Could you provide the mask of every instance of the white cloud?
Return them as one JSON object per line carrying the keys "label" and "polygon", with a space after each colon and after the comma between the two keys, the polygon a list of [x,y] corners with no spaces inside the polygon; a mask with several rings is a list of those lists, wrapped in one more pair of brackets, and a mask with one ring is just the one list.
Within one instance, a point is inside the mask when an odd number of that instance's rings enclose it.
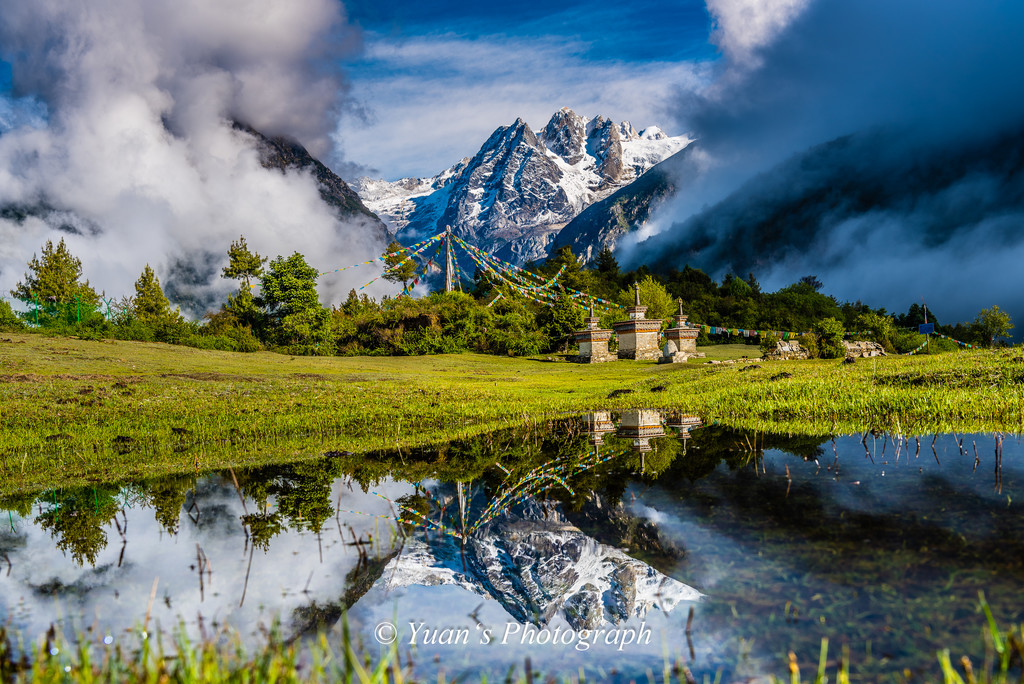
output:
{"label": "white cloud", "polygon": [[[133,293],[133,283],[148,261],[163,278],[176,260],[206,265],[199,273],[201,295],[210,298],[232,286],[217,277],[218,264],[208,262],[210,253],[223,256],[231,241],[244,233],[250,246],[268,257],[299,251],[324,270],[374,257],[382,249],[361,225],[342,225],[321,199],[311,175],[263,169],[250,139],[231,128],[231,119],[241,120],[268,134],[292,135],[318,155],[326,152],[346,87],[337,66],[342,52],[358,43],[347,36],[340,5],[333,0],[234,0],[212,4],[201,0],[103,0],[69,4],[60,0],[0,0],[0,43],[4,57],[13,64],[13,85],[18,93],[36,97],[49,109],[47,121],[17,119],[0,138],[0,205],[45,206],[73,214],[95,229],[67,237],[92,284],[113,296]],[[0,291],[6,292],[20,279],[26,263],[45,241],[66,236],[60,222],[0,220]],[[362,275],[355,274],[321,293],[336,302]]]}
{"label": "white cloud", "polygon": [[770,44],[810,4],[810,0],[707,0],[707,6],[714,20],[714,28],[710,37],[734,63],[746,66],[757,66],[760,62],[756,52],[761,48]]}
{"label": "white cloud", "polygon": [[474,40],[450,34],[401,40],[377,36],[368,41],[367,66],[373,77],[353,79],[353,96],[372,106],[369,122],[344,116],[337,135],[349,160],[377,169],[386,178],[432,175],[476,151],[497,126],[522,118],[535,128],[541,128],[556,110],[565,105],[586,116],[602,115],[617,120],[629,120],[639,128],[654,124],[668,129],[666,108],[673,88],[681,84],[694,90],[703,86],[709,70],[704,64],[660,62],[642,63],[594,61],[583,56],[585,45],[547,38],[510,38],[493,36]]}

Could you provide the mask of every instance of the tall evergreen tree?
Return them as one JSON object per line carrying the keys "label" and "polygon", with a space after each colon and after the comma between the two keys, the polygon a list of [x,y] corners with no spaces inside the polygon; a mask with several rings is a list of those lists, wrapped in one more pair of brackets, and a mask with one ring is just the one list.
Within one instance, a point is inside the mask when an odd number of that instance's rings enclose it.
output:
{"label": "tall evergreen tree", "polygon": [[180,317],[178,313],[171,310],[170,303],[162,289],[158,278],[150,265],[146,264],[145,268],[135,284],[136,295],[134,301],[134,308],[136,316],[142,321],[151,323],[175,320]]}
{"label": "tall evergreen tree", "polygon": [[228,250],[229,264],[222,269],[222,278],[241,280],[245,290],[251,292],[253,280],[257,279],[263,274],[263,264],[267,261],[267,257],[262,257],[257,253],[249,250],[244,236],[240,236],[239,240],[232,243]]}
{"label": "tall evergreen tree", "polygon": [[605,246],[598,254],[595,260],[595,264],[596,270],[604,276],[610,278],[617,278],[620,270],[619,265],[611,249]]}
{"label": "tall evergreen tree", "polygon": [[559,271],[564,264],[565,268],[558,282],[567,287],[578,290],[586,290],[589,284],[577,257],[572,251],[571,247],[567,245],[562,247],[550,258],[545,263],[542,271],[552,276]]}
{"label": "tall evergreen tree", "polygon": [[24,281],[19,283],[10,291],[13,296],[25,300],[37,298],[40,302],[49,301],[68,303],[75,301],[76,295],[81,303],[93,306],[99,303],[100,297],[89,284],[88,280],[80,282],[82,271],[81,260],[72,255],[63,238],[56,246],[48,239],[39,258],[34,255],[28,265],[30,272],[25,274]]}
{"label": "tall evergreen tree", "polygon": [[222,277],[240,281],[238,293],[229,296],[226,308],[239,323],[252,329],[260,329],[263,318],[252,292],[254,280],[261,277],[264,271],[263,265],[268,259],[248,249],[244,236],[240,236],[239,240],[232,243],[228,250],[229,263],[222,271]]}

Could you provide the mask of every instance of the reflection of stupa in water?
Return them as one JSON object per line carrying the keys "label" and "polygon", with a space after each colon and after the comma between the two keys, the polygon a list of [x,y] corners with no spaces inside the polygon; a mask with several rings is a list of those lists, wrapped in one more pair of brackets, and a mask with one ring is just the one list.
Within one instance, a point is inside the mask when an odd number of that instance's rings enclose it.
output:
{"label": "reflection of stupa in water", "polygon": [[691,430],[702,426],[702,422],[700,418],[696,416],[677,412],[670,412],[666,417],[665,424],[668,429],[676,431],[677,437],[683,441],[684,446],[689,439]]}
{"label": "reflection of stupa in water", "polygon": [[492,521],[467,540],[463,548],[451,535],[434,535],[407,541],[403,552],[388,563],[377,583],[386,590],[411,585],[454,585],[498,601],[518,621],[545,625],[561,617],[574,629],[591,629],[643,616],[654,607],[669,613],[679,602],[700,600],[701,594],[697,590],[662,574],[645,563],[587,536],[564,517],[558,508],[531,501]]}
{"label": "reflection of stupa in water", "polygon": [[643,453],[649,452],[653,449],[649,441],[653,438],[661,437],[666,434],[660,411],[652,409],[638,409],[634,410],[622,410],[618,429],[616,436],[632,440],[632,448],[636,451]]}
{"label": "reflection of stupa in water", "polygon": [[616,427],[611,418],[611,413],[608,411],[597,411],[585,415],[583,418],[583,427],[582,432],[588,436],[589,443],[595,446],[603,444],[603,439],[604,435],[616,431]]}

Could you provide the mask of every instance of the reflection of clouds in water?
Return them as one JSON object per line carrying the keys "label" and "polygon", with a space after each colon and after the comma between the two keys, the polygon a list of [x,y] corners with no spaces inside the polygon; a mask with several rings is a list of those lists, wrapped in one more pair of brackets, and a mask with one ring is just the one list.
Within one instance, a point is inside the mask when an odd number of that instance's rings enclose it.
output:
{"label": "reflection of clouds in water", "polygon": [[[632,484],[624,498],[633,513],[659,519],[659,532],[687,550],[670,575],[687,578],[710,597],[696,607],[694,640],[699,662],[724,662],[738,639],[757,639],[749,660],[753,676],[776,668],[779,637],[794,645],[817,645],[824,630],[835,630],[837,625],[857,625],[839,632],[890,649],[902,667],[931,663],[935,649],[976,638],[977,623],[952,618],[975,613],[978,586],[984,586],[990,601],[999,602],[1005,621],[1019,620],[1020,552],[1024,451],[1016,439],[1004,441],[1002,491],[995,486],[995,435],[966,435],[963,454],[951,435],[941,435],[936,442],[937,461],[931,450],[932,434],[922,441],[919,454],[913,438],[897,452],[891,437],[867,438],[867,451],[859,435],[836,438],[838,466],[829,441],[824,441],[816,463],[777,449],[766,451],[756,470],[734,454],[707,476],[686,485],[664,479],[645,489]],[[914,634],[912,647],[891,626],[899,624],[932,624],[933,634]],[[981,461],[975,471],[974,441]]]}
{"label": "reflection of clouds in water", "polygon": [[667,521],[667,517],[661,512],[656,509],[646,505],[641,501],[636,501],[631,508],[631,512],[639,517],[647,519],[656,524],[661,525]]}
{"label": "reflection of clouds in water", "polygon": [[[699,547],[713,547],[726,556],[740,557],[743,549],[728,537],[716,533],[711,529],[699,523],[693,513],[685,503],[668,497],[664,491],[657,487],[642,489],[632,484],[623,496],[628,511],[638,517],[650,520],[658,525],[659,533],[667,539],[677,543],[680,548]],[[727,571],[727,564],[704,563],[702,559],[692,563],[692,554],[688,553],[670,575],[678,577],[683,576],[700,590],[713,597],[715,587],[723,578]]]}
{"label": "reflection of clouds in water", "polygon": [[[370,516],[347,514],[344,510],[358,510],[378,516],[390,513],[388,503],[369,493],[335,482],[330,503],[335,506],[341,493],[340,519],[346,540],[342,543],[333,515],[325,524],[318,541],[316,533],[286,530],[272,540],[268,551],[255,550],[246,588],[246,575],[250,558],[240,517],[245,513],[234,487],[211,479],[200,484],[196,498],[200,512],[198,526],[182,511],[178,536],[169,536],[155,519],[153,509],[138,507],[127,509],[127,543],[121,568],[117,566],[123,543],[113,523],[105,528],[108,545],[97,554],[95,567],[80,567],[57,549],[51,535],[29,519],[14,522],[25,544],[8,552],[12,566],[10,576],[0,571],[0,613],[13,619],[15,627],[34,640],[58,617],[71,628],[66,633],[97,623],[101,631],[117,633],[142,625],[155,577],[159,581],[150,621],[168,630],[182,620],[193,629],[200,614],[208,628],[213,621],[232,626],[246,637],[279,614],[287,626],[292,610],[315,601],[321,604],[338,601],[345,590],[345,576],[358,562],[357,550],[345,544],[351,541],[350,525],[357,537],[381,534],[389,527]],[[412,486],[387,481],[374,489],[394,499],[411,492]],[[209,560],[212,575],[205,578],[201,596],[197,570],[197,543]],[[50,594],[57,585],[67,588],[56,599]],[[251,513],[255,505],[247,499],[246,505]]]}
{"label": "reflection of clouds in water", "polygon": [[[765,466],[771,475],[785,477],[785,466],[789,468],[795,484],[814,487],[829,509],[845,510],[874,514],[914,513],[941,501],[953,508],[973,506],[967,499],[973,498],[989,502],[1005,502],[1024,487],[1024,449],[1016,439],[1003,439],[1002,491],[995,486],[995,435],[975,434],[958,437],[943,434],[935,442],[935,453],[931,452],[934,435],[920,438],[920,451],[913,437],[901,441],[890,436],[868,436],[864,445],[861,436],[838,437],[836,443],[839,454],[838,477],[835,468],[835,457],[829,443],[818,463],[803,462],[784,452],[772,450],[765,453]],[[980,462],[975,466],[975,444]],[[963,438],[963,454],[957,443]]]}

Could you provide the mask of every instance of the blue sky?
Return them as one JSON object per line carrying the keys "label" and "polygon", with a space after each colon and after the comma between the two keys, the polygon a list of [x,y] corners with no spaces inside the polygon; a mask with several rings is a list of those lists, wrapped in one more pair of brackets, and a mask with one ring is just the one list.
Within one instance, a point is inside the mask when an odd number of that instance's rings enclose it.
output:
{"label": "blue sky", "polygon": [[704,77],[704,65],[717,59],[717,48],[708,42],[711,20],[703,0],[616,2],[563,2],[469,3],[446,0],[431,2],[352,0],[346,4],[349,20],[363,30],[364,51],[345,66],[352,85],[350,105],[335,137],[345,161],[364,169],[347,169],[347,174],[389,178],[432,175],[474,152],[495,128],[521,117],[537,129],[559,108],[566,105],[580,114],[630,120],[639,128],[654,124],[679,135],[665,107],[677,87],[695,87]]}
{"label": "blue sky", "polygon": [[581,40],[589,44],[588,57],[596,61],[612,59],[641,62],[671,59],[697,59],[714,57],[715,49],[707,43],[710,19],[703,0],[637,0],[628,3],[582,1],[554,3],[548,2],[476,3],[453,0],[438,2],[394,2],[382,3],[371,0],[353,0],[346,3],[349,20],[377,34],[391,34],[396,37],[455,32],[473,40],[499,35],[532,37],[557,36],[567,40]]}

